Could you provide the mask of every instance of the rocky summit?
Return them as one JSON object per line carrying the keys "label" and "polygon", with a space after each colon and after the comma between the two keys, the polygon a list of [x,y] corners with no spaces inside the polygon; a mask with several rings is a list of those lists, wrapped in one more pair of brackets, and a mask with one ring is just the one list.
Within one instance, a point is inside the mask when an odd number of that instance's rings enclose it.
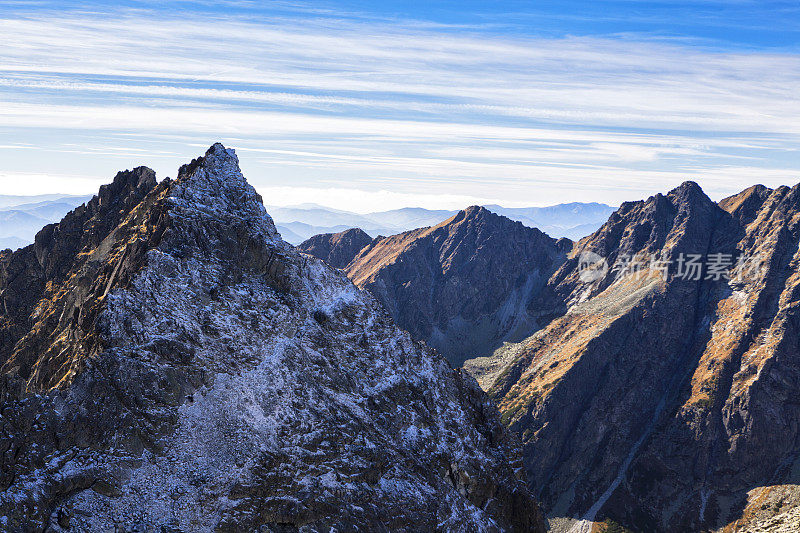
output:
{"label": "rocky summit", "polygon": [[[798,530],[796,507],[800,504],[800,292],[800,186],[769,189],[759,185],[716,204],[695,184],[689,181],[667,194],[623,204],[601,229],[579,242],[542,292],[541,306],[561,310],[560,315],[522,342],[504,347],[491,357],[470,361],[467,365],[500,404],[503,421],[523,438],[525,467],[532,487],[551,517],[571,518],[571,531],[589,531],[595,521],[611,520],[634,531]],[[702,269],[686,273],[691,255],[700,256]],[[643,259],[638,269],[631,268],[631,257]]]}
{"label": "rocky summit", "polygon": [[335,268],[343,269],[367,246],[372,243],[373,238],[359,228],[352,228],[341,232],[315,235],[296,247],[299,251],[321,259]]}
{"label": "rocky summit", "polygon": [[516,439],[502,428],[497,413],[473,379],[451,368],[444,359],[400,330],[376,301],[322,261],[300,254],[282,241],[256,192],[243,178],[234,152],[216,144],[202,157],[181,168],[177,178],[158,182],[146,167],[120,173],[96,197],[38,235],[34,246],[0,254],[0,531],[543,531],[542,520],[523,480]]}
{"label": "rocky summit", "polygon": [[435,226],[377,239],[364,249],[344,270],[356,285],[369,291],[387,308],[397,323],[416,338],[423,340],[446,356],[453,365],[460,366],[467,357],[490,354],[504,342],[520,340],[536,328],[543,309],[531,306],[555,270],[561,265],[572,242],[565,239],[556,241],[538,230],[495,214],[482,207],[472,206]]}

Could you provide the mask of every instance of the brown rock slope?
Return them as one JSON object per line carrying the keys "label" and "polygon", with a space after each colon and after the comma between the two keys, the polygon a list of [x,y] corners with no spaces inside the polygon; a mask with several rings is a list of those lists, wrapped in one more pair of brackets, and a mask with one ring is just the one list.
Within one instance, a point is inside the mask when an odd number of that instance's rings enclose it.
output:
{"label": "brown rock slope", "polygon": [[[772,190],[757,186],[715,205],[694,183],[688,182],[667,194],[623,205],[598,232],[580,242],[543,293],[553,307],[562,304],[567,312],[524,341],[499,351],[493,358],[469,362],[468,367],[482,370],[483,383],[499,403],[504,422],[523,437],[525,463],[531,484],[552,516],[572,516],[586,521],[609,518],[640,531],[694,531],[716,528],[736,529],[797,504],[800,443],[800,282],[798,246],[800,234],[800,186]],[[613,270],[588,283],[579,278],[578,257],[587,250],[608,258],[611,265],[626,254],[663,254],[671,262],[666,280],[655,269],[619,278]],[[718,279],[708,267],[697,281],[677,276],[681,254],[701,254],[706,259],[718,253],[762,258],[764,268],[745,271],[726,268],[733,280]]]}
{"label": "brown rock slope", "polygon": [[281,240],[259,197],[241,174],[235,154],[217,143],[204,156],[181,168],[177,179],[156,183],[151,170],[142,168],[121,174],[95,198],[37,236],[36,245],[0,256],[0,530],[12,532],[59,531],[543,531],[542,519],[522,477],[517,441],[501,427],[496,410],[471,378],[451,369],[443,358],[397,328],[379,305],[341,274],[318,260],[300,254]]}
{"label": "brown rock slope", "polygon": [[541,311],[529,306],[551,275],[564,259],[570,240],[556,241],[539,231],[490,212],[483,207],[472,206],[438,225],[378,239],[360,253],[345,270],[357,286],[367,289],[385,306],[400,326],[438,350],[457,366],[470,356],[490,353],[504,342],[520,340],[535,327]]}
{"label": "brown rock slope", "polygon": [[[34,390],[51,387],[70,374],[81,361],[72,358],[75,352],[93,352],[96,348],[91,335],[86,336],[81,324],[88,324],[96,318],[96,298],[115,281],[123,280],[139,259],[137,249],[142,245],[134,242],[129,253],[115,258],[103,243],[112,231],[120,239],[131,238],[131,224],[122,224],[130,213],[156,186],[155,173],[145,166],[118,173],[111,184],[102,186],[97,196],[68,214],[60,223],[47,226],[37,234],[34,244],[14,252],[0,251],[0,373],[24,376],[24,386]],[[147,238],[157,240],[161,235],[153,231]],[[63,290],[64,284],[80,290]]]}
{"label": "brown rock slope", "polygon": [[319,258],[335,268],[345,268],[359,253],[374,240],[360,228],[352,228],[341,232],[315,235],[296,247],[299,251]]}

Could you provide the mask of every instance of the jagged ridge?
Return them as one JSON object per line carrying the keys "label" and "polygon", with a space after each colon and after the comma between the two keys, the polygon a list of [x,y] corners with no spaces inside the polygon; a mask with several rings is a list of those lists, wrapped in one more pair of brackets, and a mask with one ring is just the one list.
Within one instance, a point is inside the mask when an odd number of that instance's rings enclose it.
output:
{"label": "jagged ridge", "polygon": [[[748,491],[788,481],[800,448],[800,436],[796,426],[800,359],[797,331],[800,189],[755,187],[715,205],[690,181],[666,195],[657,195],[645,201],[623,204],[601,229],[579,243],[569,259],[549,281],[546,306],[562,307],[564,314],[522,343],[507,348],[493,358],[496,367],[485,384],[499,401],[504,421],[523,437],[525,462],[533,488],[554,515],[593,519],[611,517],[629,527],[649,531],[697,530],[724,526],[732,521],[770,512],[748,504]],[[577,266],[580,255],[587,250],[606,257],[612,265],[621,254],[662,254],[674,263],[682,254],[762,255],[766,267],[760,274],[737,281],[680,279],[674,272],[665,281],[655,273],[616,280],[614,271],[588,284],[580,280]]]}
{"label": "jagged ridge", "polygon": [[438,350],[458,367],[469,356],[489,354],[505,341],[519,340],[534,327],[539,316],[539,309],[529,306],[555,269],[560,265],[571,242],[567,240],[556,241],[537,230],[492,213],[483,207],[472,206],[438,225],[375,240],[358,255],[345,270],[356,285],[370,291],[390,312],[399,325]]}
{"label": "jagged ridge", "polygon": [[[514,439],[502,429],[493,408],[472,380],[449,368],[445,361],[401,332],[375,301],[318,260],[300,255],[280,239],[257,194],[241,175],[235,154],[217,143],[203,157],[181,168],[177,178],[156,184],[147,170],[134,170],[147,179],[119,178],[127,184],[112,198],[97,197],[88,213],[78,209],[31,247],[1,258],[20,272],[38,248],[48,252],[36,275],[44,287],[31,323],[24,323],[25,302],[3,309],[4,339],[0,432],[0,525],[8,531],[135,529],[217,531],[309,529],[416,530],[542,530],[541,519],[518,471]],[[93,237],[66,242],[57,236],[79,222]],[[21,281],[4,268],[1,288],[4,299]],[[60,257],[50,275],[48,257]]]}

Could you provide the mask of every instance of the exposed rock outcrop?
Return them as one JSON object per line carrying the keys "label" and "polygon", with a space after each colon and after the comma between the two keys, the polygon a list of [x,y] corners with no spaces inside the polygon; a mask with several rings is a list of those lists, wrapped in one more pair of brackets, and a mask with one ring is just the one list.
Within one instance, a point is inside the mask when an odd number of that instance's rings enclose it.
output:
{"label": "exposed rock outcrop", "polygon": [[518,341],[536,327],[541,310],[530,306],[551,275],[563,261],[572,242],[565,239],[557,241],[539,231],[490,212],[482,207],[472,206],[438,225],[378,239],[360,253],[346,269],[348,276],[359,286],[371,292],[389,311],[398,324],[418,339],[424,340],[447,357],[453,365],[459,366],[467,357],[491,353],[505,341]]}
{"label": "exposed rock outcrop", "polygon": [[[788,482],[800,454],[800,330],[800,254],[800,186],[772,190],[758,186],[715,205],[694,183],[688,182],[668,194],[622,205],[600,230],[580,242],[543,292],[544,305],[563,308],[563,314],[521,343],[503,348],[493,358],[468,364],[483,369],[483,384],[499,402],[504,422],[523,438],[525,463],[532,487],[552,515],[592,520],[610,518],[632,529],[647,531],[694,531],[724,527],[737,520],[742,527],[762,487]],[[638,256],[644,265],[638,274],[599,269],[588,281],[581,279],[580,258],[588,251],[608,259],[608,265],[629,268],[623,258]],[[679,274],[690,254],[700,254],[704,266],[697,280]],[[754,268],[754,261],[737,270],[738,257],[762,259],[762,268]],[[728,262],[717,276],[709,265],[716,259]],[[768,499],[758,503],[766,509],[775,504]],[[665,262],[651,262],[652,253]]]}
{"label": "exposed rock outcrop", "polygon": [[[117,232],[131,212],[156,186],[155,173],[145,166],[118,173],[111,184],[102,186],[97,196],[71,212],[59,223],[46,226],[37,234],[34,244],[15,252],[4,252],[0,258],[0,372],[7,375],[11,371],[34,390],[52,385],[69,372],[71,351],[64,346],[79,342],[79,323],[95,318],[90,286],[108,282],[111,275],[106,249],[100,246],[113,230]],[[53,382],[36,383],[43,365],[57,366],[45,372]],[[71,276],[70,285],[74,290],[64,291],[62,286]],[[46,352],[61,351],[60,355]],[[115,275],[125,274],[118,269]],[[91,351],[88,345],[82,348]]]}
{"label": "exposed rock outcrop", "polygon": [[315,235],[296,247],[299,251],[319,258],[335,268],[343,269],[367,246],[373,242],[373,238],[359,228],[352,228],[341,232]]}
{"label": "exposed rock outcrop", "polygon": [[143,168],[121,174],[97,197],[39,235],[34,246],[0,256],[1,329],[0,422],[0,528],[4,531],[296,531],[361,530],[542,531],[542,519],[522,477],[516,440],[501,427],[495,409],[471,378],[451,369],[441,357],[398,329],[377,302],[323,262],[300,254],[281,240],[259,197],[241,175],[235,154],[217,143],[204,156],[181,168],[177,178],[156,184],[152,171]]}

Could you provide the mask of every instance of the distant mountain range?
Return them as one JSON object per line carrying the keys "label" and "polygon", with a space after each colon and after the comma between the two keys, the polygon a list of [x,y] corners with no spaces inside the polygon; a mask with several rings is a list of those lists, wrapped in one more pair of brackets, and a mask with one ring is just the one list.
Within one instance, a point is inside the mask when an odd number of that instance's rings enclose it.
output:
{"label": "distant mountain range", "polygon": [[[296,245],[318,234],[337,233],[349,228],[360,228],[372,237],[393,235],[424,227],[434,226],[457,214],[457,210],[432,210],[414,207],[364,214],[342,211],[314,204],[305,204],[291,207],[266,206],[282,236],[286,241]],[[568,237],[574,241],[590,234],[601,226],[616,208],[604,204],[575,202],[545,207],[507,208],[497,205],[485,205],[488,210],[542,231],[554,238]]]}
{"label": "distant mountain range", "polygon": [[51,201],[59,201],[68,198],[89,198],[92,196],[84,196],[60,194],[47,194],[27,196],[11,195],[0,195],[0,210],[4,210],[12,207],[16,207],[28,204],[34,204]]}
{"label": "distant mountain range", "polygon": [[[350,228],[359,228],[372,237],[394,235],[419,228],[433,226],[457,214],[457,210],[435,210],[413,207],[363,214],[354,213],[314,204],[303,204],[289,207],[266,206],[284,240],[296,246],[315,235],[330,233],[338,233]],[[50,195],[16,196],[0,195],[0,249],[10,248],[15,249],[32,243],[35,235],[43,226],[58,221],[71,210],[89,200],[91,196]],[[485,205],[488,210],[542,231],[554,238],[566,237],[575,240],[590,234],[602,225],[615,208],[597,203],[566,203],[547,207],[507,208],[497,205]]]}
{"label": "distant mountain range", "polygon": [[566,237],[572,240],[578,240],[592,233],[601,227],[616,209],[606,204],[573,202],[544,207],[514,208],[507,208],[497,205],[488,205],[484,206],[490,211],[522,223],[529,227],[534,227],[554,238]]}
{"label": "distant mountain range", "polygon": [[393,235],[416,228],[433,226],[454,215],[458,211],[434,210],[412,207],[366,214],[359,214],[335,209],[314,204],[303,204],[289,207],[266,206],[284,240],[292,244],[297,245],[317,234],[337,233],[350,228],[360,228],[372,237]]}
{"label": "distant mountain range", "polygon": [[92,196],[70,196],[49,194],[34,196],[20,196],[0,195],[0,249],[10,248],[15,249],[31,243],[36,233],[46,225],[60,220],[71,210],[89,200]]}

